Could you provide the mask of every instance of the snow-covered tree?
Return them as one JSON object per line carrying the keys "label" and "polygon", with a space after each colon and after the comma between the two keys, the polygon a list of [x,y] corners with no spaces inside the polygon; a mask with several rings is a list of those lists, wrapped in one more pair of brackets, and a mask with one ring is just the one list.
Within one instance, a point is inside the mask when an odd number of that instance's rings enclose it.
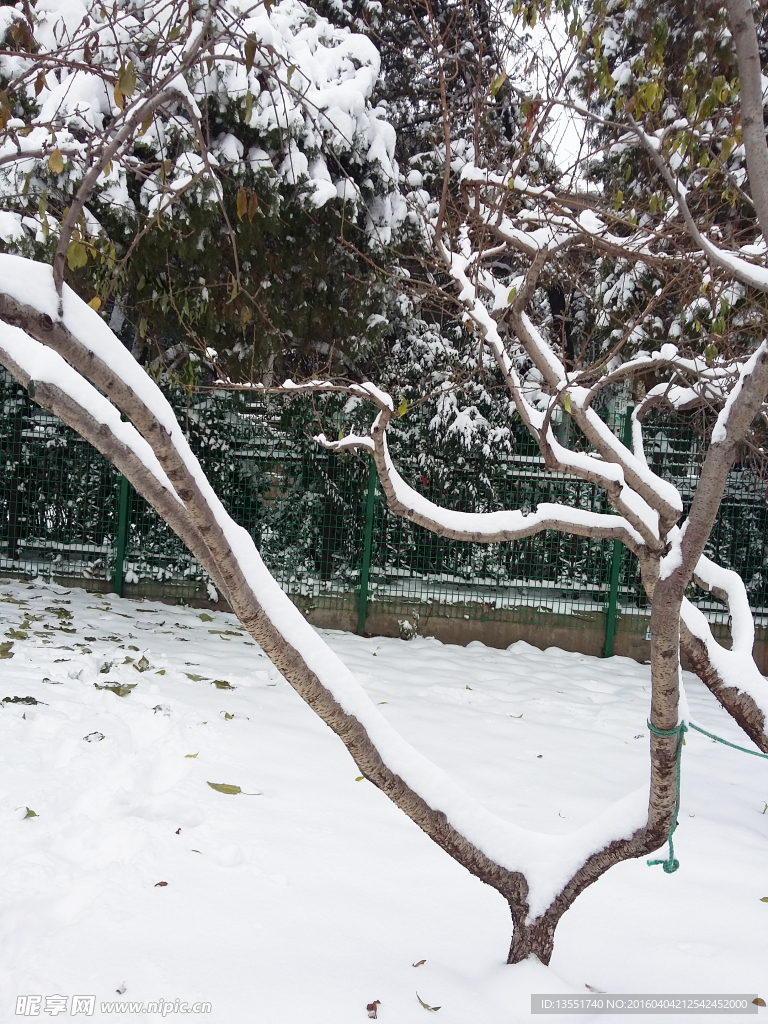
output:
{"label": "snow-covered tree", "polygon": [[[702,274],[707,264],[751,292],[768,293],[762,252],[733,252],[703,234],[663,151],[664,137],[629,121],[627,138],[657,164],[695,248],[674,248],[656,226],[630,224],[621,229],[601,202],[533,183],[513,153],[505,154],[501,171],[491,170],[477,151],[462,169],[463,216],[439,202],[433,215],[416,210],[443,268],[432,285],[456,302],[479,350],[478,367],[490,356],[519,418],[539,446],[549,467],[602,487],[615,515],[550,503],[525,514],[519,510],[469,513],[446,511],[403,481],[389,457],[386,435],[396,404],[376,383],[306,381],[284,387],[293,392],[349,393],[379,410],[370,432],[326,442],[329,448],[370,450],[391,509],[442,536],[478,541],[515,540],[549,529],[577,536],[618,538],[638,557],[652,608],[650,785],[567,836],[542,835],[498,819],[399,736],[268,573],[250,535],[229,517],[193,454],[169,403],[96,310],[64,283],[65,271],[98,245],[98,218],[88,205],[100,187],[117,189],[126,204],[145,201],[153,216],[173,216],[175,192],[196,188],[218,199],[227,159],[198,131],[201,90],[231,90],[259,67],[247,87],[251,114],[302,125],[273,172],[306,187],[316,203],[357,200],[361,190],[345,169],[357,150],[394,182],[391,130],[367,103],[376,63],[369,44],[350,31],[333,35],[333,45],[322,45],[323,21],[295,0],[244,14],[224,4],[179,8],[117,7],[98,49],[109,63],[94,73],[94,27],[104,16],[98,3],[68,24],[72,6],[62,7],[55,32],[7,59],[35,93],[34,61],[63,62],[43,76],[67,113],[43,123],[29,94],[9,109],[5,172],[19,193],[5,213],[24,232],[24,161],[45,161],[52,175],[75,175],[70,204],[59,212],[52,263],[0,254],[0,360],[35,400],[92,442],[157,510],[199,560],[236,615],[298,693],[342,740],[361,772],[452,857],[508,900],[514,926],[509,962],[535,956],[548,963],[558,920],[580,893],[620,860],[647,855],[671,839],[677,812],[676,772],[688,715],[680,684],[680,644],[710,688],[764,750],[768,687],[750,658],[754,631],[743,582],[705,557],[704,550],[731,466],[768,394],[768,343],[727,356],[687,354],[670,341],[622,360],[621,349],[589,359],[569,346],[565,319],[556,320],[539,286],[544,272],[566,257],[589,266],[596,251],[634,264],[672,263]],[[691,510],[681,525],[681,495],[649,467],[643,444],[643,415],[660,400],[679,408],[706,403],[714,412],[714,425]],[[730,0],[741,78],[744,137],[750,181],[768,182],[768,157],[762,124],[756,35],[745,0]],[[654,382],[635,409],[633,444],[625,447],[593,409],[601,390],[639,375]],[[727,602],[733,618],[733,650],[722,649],[684,592],[693,580]],[[368,228],[387,244],[409,210],[397,191],[383,189],[367,206]],[[577,445],[552,429],[557,411],[571,419],[584,441]],[[764,237],[768,237],[768,213],[757,186],[752,192]],[[157,133],[152,160],[141,154],[141,131]],[[521,145],[526,160],[536,125],[530,124]],[[142,184],[135,200],[127,184],[135,170]],[[16,11],[32,36],[40,23]],[[146,53],[131,50],[136,38],[145,39]],[[81,88],[89,111],[74,100]],[[664,869],[676,867],[671,849]]]}

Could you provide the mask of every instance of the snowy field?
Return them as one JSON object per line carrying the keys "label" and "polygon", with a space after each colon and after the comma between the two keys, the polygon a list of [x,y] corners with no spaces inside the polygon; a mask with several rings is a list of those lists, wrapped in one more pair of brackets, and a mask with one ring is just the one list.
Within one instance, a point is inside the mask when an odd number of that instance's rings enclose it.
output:
{"label": "snowy field", "polygon": [[[755,993],[768,997],[768,790],[768,763],[689,733],[683,757],[682,803],[675,843],[681,869],[671,876],[641,860],[617,866],[579,898],[559,925],[551,967],[504,964],[512,926],[502,898],[459,868],[360,774],[338,739],[299,699],[230,615],[94,595],[38,583],[0,582],[0,1022],[14,1021],[17,996],[40,995],[43,1021],[47,997],[71,996],[95,995],[94,1020],[159,1021],[159,1012],[102,1012],[101,1001],[210,1001],[211,1013],[165,1017],[225,1024],[354,1024],[367,1020],[366,1004],[379,999],[379,1020],[402,1024],[516,1024],[520,1021],[627,1021],[628,1016],[530,1016],[530,993],[721,993]],[[645,782],[648,758],[649,669],[621,657],[603,661],[553,649],[543,653],[521,642],[502,652],[476,643],[464,649],[429,640],[368,639],[324,630],[324,636],[397,729],[492,810],[525,827],[565,834]],[[685,675],[692,720],[745,746],[750,744],[694,677]],[[209,783],[241,788],[241,793],[216,791]],[[730,1015],[684,1018],[733,1021]]]}

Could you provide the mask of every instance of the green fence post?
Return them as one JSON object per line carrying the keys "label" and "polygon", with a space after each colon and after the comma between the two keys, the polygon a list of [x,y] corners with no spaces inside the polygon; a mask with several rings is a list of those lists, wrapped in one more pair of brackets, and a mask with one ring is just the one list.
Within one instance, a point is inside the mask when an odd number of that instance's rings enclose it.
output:
{"label": "green fence post", "polygon": [[127,478],[121,475],[120,480],[116,542],[116,552],[115,565],[112,578],[112,591],[122,598],[124,587],[124,565],[129,529],[129,490],[130,486]]}
{"label": "green fence post", "polygon": [[375,491],[376,487],[377,473],[374,460],[371,456],[370,464],[367,495],[366,520],[358,606],[358,616],[357,635],[364,635],[367,609],[369,577],[372,543]]}
{"label": "green fence post", "polygon": [[[609,598],[606,622],[606,629],[604,653],[604,657],[609,657],[613,655],[616,626],[618,611],[617,603],[618,595],[618,587],[623,556],[623,546],[620,540],[614,540],[612,553]],[[631,448],[631,419],[633,410],[633,406],[628,406],[625,415],[623,427],[623,442],[626,446]]]}

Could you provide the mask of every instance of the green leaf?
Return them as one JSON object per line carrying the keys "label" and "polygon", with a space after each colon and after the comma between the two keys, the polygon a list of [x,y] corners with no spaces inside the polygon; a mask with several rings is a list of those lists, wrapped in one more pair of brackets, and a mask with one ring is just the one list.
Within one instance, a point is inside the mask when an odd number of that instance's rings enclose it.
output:
{"label": "green leaf", "polygon": [[416,993],[417,998],[421,1006],[425,1009],[429,1011],[434,1012],[438,1011],[441,1007],[439,1006],[431,1006],[422,1000],[417,991]]}
{"label": "green leaf", "polygon": [[398,407],[398,414],[401,418],[407,413],[408,406],[407,399],[404,395]]}
{"label": "green leaf", "polygon": [[200,675],[190,673],[184,673],[190,680],[197,682],[199,681],[203,681],[207,678]]}
{"label": "green leaf", "polygon": [[227,784],[207,782],[208,786],[217,791],[227,795],[261,795],[258,793],[245,793],[239,786]]}
{"label": "green leaf", "polygon": [[142,673],[146,671],[151,667],[149,662],[145,656],[143,656],[138,662],[133,665],[134,669]]}
{"label": "green leaf", "polygon": [[38,816],[36,812],[28,807],[26,807],[26,812],[23,819],[33,818]]}
{"label": "green leaf", "polygon": [[213,683],[217,689],[222,690],[233,690],[236,688],[227,681],[225,680],[214,680]]}
{"label": "green leaf", "polygon": [[138,331],[139,329],[139,334],[142,339],[146,336],[148,325],[146,318],[142,317],[139,322]]}
{"label": "green leaf", "polygon": [[360,777],[356,777],[355,781],[364,781],[364,776],[358,776]]}
{"label": "green leaf", "polygon": [[72,240],[69,244],[67,250],[67,262],[70,269],[74,270],[86,266],[88,259],[86,247],[80,241]]}
{"label": "green leaf", "polygon": [[512,287],[509,291],[507,300],[508,304],[512,304],[515,300],[518,290],[516,287]]}
{"label": "green leaf", "polygon": [[235,716],[234,715],[224,711],[223,716],[225,720],[233,720]]}
{"label": "green leaf", "polygon": [[570,394],[566,392],[563,398],[563,406],[566,413],[570,415],[572,410],[571,403],[571,399]]}
{"label": "green leaf", "polygon": [[208,622],[213,621],[213,617],[204,612],[199,615],[200,620],[204,622]]}
{"label": "green leaf", "polygon": [[768,903],[768,896],[764,897],[762,897],[760,901],[766,903]]}
{"label": "green leaf", "polygon": [[6,632],[6,636],[10,637],[13,640],[25,640],[28,638],[28,634],[21,630],[11,629]]}
{"label": "green leaf", "polygon": [[250,91],[246,94],[244,116],[244,121],[246,125],[249,125],[250,123],[252,112],[253,97]]}
{"label": "green leaf", "polygon": [[187,758],[193,759],[198,757],[198,752],[197,752],[193,754],[184,755],[186,759]]}
{"label": "green leaf", "polygon": [[708,366],[712,367],[719,354],[719,350],[714,344],[710,343],[704,348],[704,356]]}
{"label": "green leaf", "polygon": [[256,50],[256,36],[252,33],[247,36],[244,46],[244,54],[246,71],[248,74],[253,66]]}
{"label": "green leaf", "polygon": [[14,655],[12,651],[13,643],[11,642],[4,642],[0,644],[0,660],[11,659]]}

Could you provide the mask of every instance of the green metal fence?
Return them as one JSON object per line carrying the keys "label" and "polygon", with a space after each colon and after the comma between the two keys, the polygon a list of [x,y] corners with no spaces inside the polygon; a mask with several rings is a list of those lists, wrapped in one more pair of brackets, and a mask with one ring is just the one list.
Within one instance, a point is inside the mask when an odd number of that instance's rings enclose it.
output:
{"label": "green metal fence", "polygon": [[[312,443],[306,416],[293,401],[259,399],[244,393],[191,393],[178,388],[169,395],[202,465],[231,515],[252,534],[266,563],[287,593],[305,610],[344,611],[362,633],[375,614],[395,615],[406,632],[434,617],[525,623],[545,621],[603,631],[608,654],[619,622],[623,631],[645,632],[649,611],[634,558],[620,543],[547,532],[515,543],[484,545],[447,541],[387,512],[368,456],[329,453]],[[21,387],[0,376],[0,571],[7,574],[88,581],[88,587],[139,596],[216,599],[203,570],[166,526],[105,460],[61,423],[35,406]],[[470,508],[461,480],[484,479],[470,506],[477,512],[509,507],[532,511],[542,501],[561,501],[580,508],[610,511],[602,491],[582,481],[547,472],[532,441],[521,427],[512,454],[471,457],[440,472],[439,453],[425,474],[423,454],[413,449],[405,435],[392,440],[393,455],[406,479],[424,494],[448,507]],[[768,623],[768,553],[766,549],[766,483],[748,465],[736,465],[708,550],[717,561],[741,572],[759,625]],[[692,498],[703,451],[696,430],[659,418],[648,423],[650,464],[680,488],[686,507]],[[698,594],[698,603],[713,622],[728,623],[724,606]],[[623,431],[627,412],[618,410],[614,426]]]}

